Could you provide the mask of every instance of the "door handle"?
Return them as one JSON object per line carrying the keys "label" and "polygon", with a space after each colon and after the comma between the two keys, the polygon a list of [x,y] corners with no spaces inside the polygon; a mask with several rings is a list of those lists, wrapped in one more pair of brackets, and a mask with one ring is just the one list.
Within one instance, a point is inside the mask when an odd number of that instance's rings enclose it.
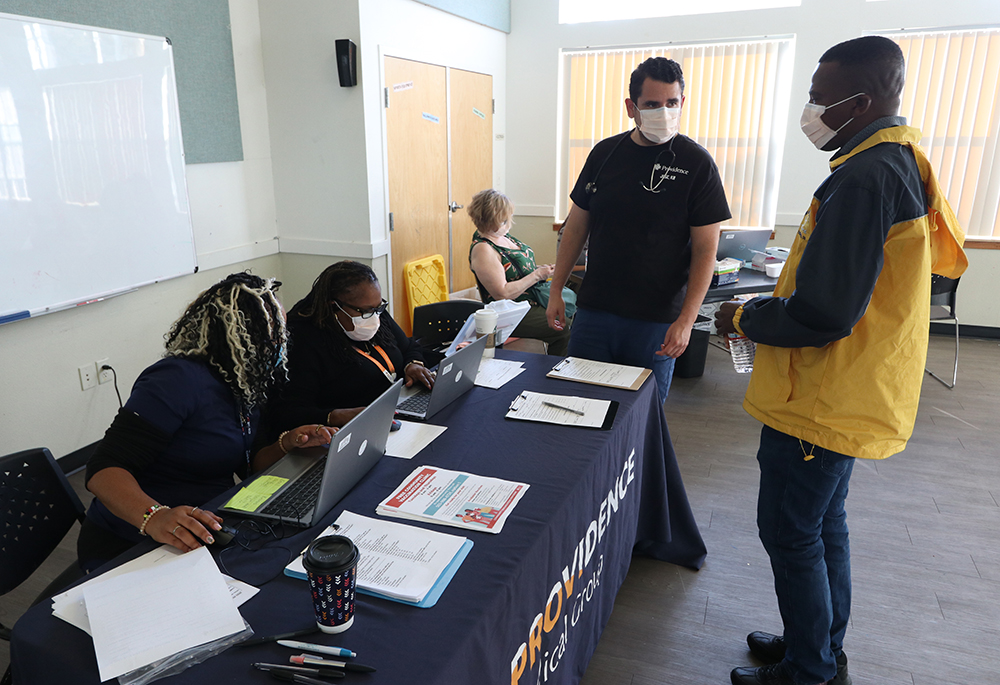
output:
{"label": "door handle", "polygon": [[464,207],[463,205],[460,205],[453,201],[449,203],[449,211],[453,213],[456,212]]}

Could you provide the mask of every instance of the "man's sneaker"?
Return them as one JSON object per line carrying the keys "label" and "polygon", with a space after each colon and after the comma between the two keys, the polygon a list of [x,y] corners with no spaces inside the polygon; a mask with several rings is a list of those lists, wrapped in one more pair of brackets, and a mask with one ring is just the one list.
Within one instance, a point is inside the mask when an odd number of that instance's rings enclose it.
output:
{"label": "man's sneaker", "polygon": [[751,654],[765,664],[775,664],[781,662],[784,658],[786,648],[784,639],[783,637],[760,631],[756,631],[749,634],[746,639]]}
{"label": "man's sneaker", "polygon": [[734,668],[731,672],[731,685],[796,685],[781,663],[757,667],[742,667]]}
{"label": "man's sneaker", "polygon": [[[766,664],[777,664],[783,660],[785,652],[785,642],[783,637],[760,631],[754,631],[747,636],[747,644],[752,655]],[[837,675],[830,681],[828,685],[852,685],[852,680],[848,672],[848,659],[842,651],[837,657]]]}

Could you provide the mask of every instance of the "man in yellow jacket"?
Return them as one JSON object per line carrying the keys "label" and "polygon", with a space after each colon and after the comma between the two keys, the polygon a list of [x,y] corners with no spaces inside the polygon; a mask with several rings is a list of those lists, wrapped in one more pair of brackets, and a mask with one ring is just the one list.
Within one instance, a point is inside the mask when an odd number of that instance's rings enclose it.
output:
{"label": "man in yellow jacket", "polygon": [[897,115],[905,70],[901,49],[890,39],[870,35],[839,44],[825,52],[816,68],[801,121],[802,130],[819,150],[837,151],[830,163],[831,173],[815,193],[772,297],[755,298],[741,307],[727,302],[716,317],[720,333],[741,332],[759,345],[743,408],[764,424],[758,453],[761,475],[757,518],[760,538],[770,558],[784,630],[782,636],[754,631],[747,639],[752,653],[769,665],[759,668],[735,668],[731,675],[733,685],[850,685],[843,640],[850,614],[850,555],[844,502],[855,458],[882,459],[903,450],[913,430],[927,351],[931,273],[957,278],[965,270],[964,236],[918,143],[922,134]]}

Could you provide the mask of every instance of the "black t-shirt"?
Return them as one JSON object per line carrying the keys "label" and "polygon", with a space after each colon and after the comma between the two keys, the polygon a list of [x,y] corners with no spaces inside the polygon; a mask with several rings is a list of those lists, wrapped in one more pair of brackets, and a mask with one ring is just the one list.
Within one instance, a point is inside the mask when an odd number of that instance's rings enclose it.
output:
{"label": "black t-shirt", "polygon": [[[579,295],[579,306],[606,311],[630,318],[668,323],[676,319],[680,294],[687,282],[691,256],[690,228],[729,220],[731,215],[716,165],[707,150],[686,136],[677,135],[668,143],[649,147],[636,145],[627,132],[601,141],[591,152],[571,194],[574,203],[590,213],[587,271]],[[596,182],[597,192],[588,194],[585,188],[594,178],[605,159]]]}

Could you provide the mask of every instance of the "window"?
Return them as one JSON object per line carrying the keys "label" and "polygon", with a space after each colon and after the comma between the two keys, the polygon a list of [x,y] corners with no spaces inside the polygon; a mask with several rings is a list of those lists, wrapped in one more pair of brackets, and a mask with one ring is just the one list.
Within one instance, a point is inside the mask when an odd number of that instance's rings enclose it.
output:
{"label": "window", "polygon": [[1000,241],[1000,75],[1000,28],[924,32],[902,32],[883,34],[899,43],[906,60],[906,76],[900,113],[913,125],[923,132],[922,145],[930,158],[949,201],[969,238]]}
{"label": "window", "polygon": [[663,2],[663,0],[630,0],[630,2],[610,2],[606,0],[559,0],[559,23],[563,24],[674,16],[728,12],[783,7],[797,7],[801,5],[801,0],[702,0],[696,3]]}
{"label": "window", "polygon": [[648,57],[661,56],[680,62],[684,74],[686,98],[679,131],[706,147],[718,164],[733,216],[731,224],[743,226],[773,226],[776,207],[777,189],[786,125],[791,72],[792,38],[743,42],[577,51],[564,51],[564,149],[561,153],[560,202],[556,209],[562,217],[568,210],[568,196],[593,146],[600,140],[631,128],[624,103],[632,70]]}

